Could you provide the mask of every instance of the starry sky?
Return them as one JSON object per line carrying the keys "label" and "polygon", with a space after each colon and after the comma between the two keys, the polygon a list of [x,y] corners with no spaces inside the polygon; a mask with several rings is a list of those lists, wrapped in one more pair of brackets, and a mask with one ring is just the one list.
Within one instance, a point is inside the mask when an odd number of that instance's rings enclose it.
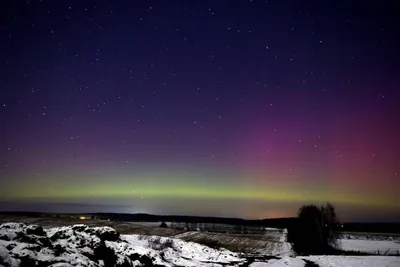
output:
{"label": "starry sky", "polygon": [[222,0],[142,1],[14,0],[0,3],[0,210],[35,210],[57,212],[114,212],[226,216],[249,218],[268,218],[294,216],[301,204],[332,202],[343,221],[400,221],[400,95],[399,90],[400,64],[399,1],[294,1]]}

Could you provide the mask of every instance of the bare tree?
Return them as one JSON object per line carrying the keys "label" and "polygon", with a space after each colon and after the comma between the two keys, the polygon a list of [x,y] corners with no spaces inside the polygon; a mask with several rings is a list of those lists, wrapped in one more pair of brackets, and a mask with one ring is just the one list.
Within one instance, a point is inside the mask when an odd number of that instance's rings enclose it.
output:
{"label": "bare tree", "polygon": [[326,217],[327,222],[326,222],[328,230],[328,236],[329,238],[333,238],[333,233],[335,228],[338,223],[338,222],[335,210],[332,204],[328,202],[325,206],[324,209],[324,213]]}
{"label": "bare tree", "polygon": [[336,224],[336,213],[334,208],[329,202],[325,206],[307,205],[303,206],[299,209],[297,223],[290,228],[288,234],[288,241],[293,243],[293,247],[297,252],[304,253],[320,253],[329,249],[334,245],[334,235],[333,235]]}

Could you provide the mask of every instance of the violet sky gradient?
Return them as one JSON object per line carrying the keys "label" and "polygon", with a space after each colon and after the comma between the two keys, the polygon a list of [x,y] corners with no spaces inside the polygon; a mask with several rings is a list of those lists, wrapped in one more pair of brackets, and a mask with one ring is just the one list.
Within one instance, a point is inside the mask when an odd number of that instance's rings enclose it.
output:
{"label": "violet sky gradient", "polygon": [[400,63],[399,1],[84,1],[16,0],[1,2],[0,7],[0,139],[0,209],[78,212],[102,211],[231,216],[250,218],[293,216],[301,204],[330,201],[337,207],[339,215],[344,221],[400,221],[400,95],[399,91]]}

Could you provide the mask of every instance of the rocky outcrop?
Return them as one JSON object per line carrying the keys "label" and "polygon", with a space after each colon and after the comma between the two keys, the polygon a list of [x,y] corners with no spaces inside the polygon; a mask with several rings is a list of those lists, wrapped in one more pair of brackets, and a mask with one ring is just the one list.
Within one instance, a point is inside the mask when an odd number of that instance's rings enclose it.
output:
{"label": "rocky outcrop", "polygon": [[101,266],[108,267],[157,266],[152,262],[154,261],[149,255],[141,255],[132,250],[127,250],[123,253],[117,249],[123,247],[129,247],[126,241],[122,240],[118,232],[109,227],[89,227],[85,225],[76,225],[49,229],[45,231],[41,226],[35,225],[27,225],[19,223],[8,223],[0,225],[0,266],[24,267],[28,266],[49,267],[60,267],[81,266],[94,267]]}

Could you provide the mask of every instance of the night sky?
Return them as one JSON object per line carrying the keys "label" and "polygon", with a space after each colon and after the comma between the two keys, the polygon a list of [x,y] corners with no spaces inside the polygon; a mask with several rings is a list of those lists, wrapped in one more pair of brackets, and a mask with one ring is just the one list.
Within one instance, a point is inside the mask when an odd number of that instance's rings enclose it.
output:
{"label": "night sky", "polygon": [[247,218],[293,217],[301,204],[331,202],[336,206],[339,217],[346,221],[400,221],[400,51],[400,10],[398,1],[194,1],[93,1],[9,0],[0,3],[0,209],[69,212],[114,212],[227,216]]}

